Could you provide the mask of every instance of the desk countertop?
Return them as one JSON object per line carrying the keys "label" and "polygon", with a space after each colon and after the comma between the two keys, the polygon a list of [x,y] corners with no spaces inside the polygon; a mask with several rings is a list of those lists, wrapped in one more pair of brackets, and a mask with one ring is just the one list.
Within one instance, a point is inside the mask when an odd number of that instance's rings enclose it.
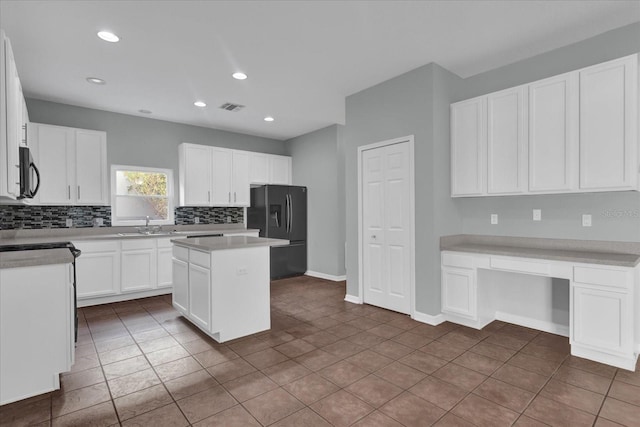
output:
{"label": "desk countertop", "polygon": [[440,243],[440,250],[499,255],[584,263],[630,267],[636,267],[640,262],[640,243],[630,242],[622,242],[555,239],[499,236],[464,235],[442,236]]}

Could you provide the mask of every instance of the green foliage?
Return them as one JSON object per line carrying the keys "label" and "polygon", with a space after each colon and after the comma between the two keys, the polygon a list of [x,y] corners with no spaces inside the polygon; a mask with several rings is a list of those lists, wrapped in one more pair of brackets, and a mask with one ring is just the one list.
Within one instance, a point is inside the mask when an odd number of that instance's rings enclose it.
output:
{"label": "green foliage", "polygon": [[123,173],[127,180],[127,193],[132,195],[149,196],[144,199],[152,208],[156,218],[167,218],[167,205],[165,197],[153,197],[156,196],[166,196],[167,192],[167,176],[164,174],[127,171]]}

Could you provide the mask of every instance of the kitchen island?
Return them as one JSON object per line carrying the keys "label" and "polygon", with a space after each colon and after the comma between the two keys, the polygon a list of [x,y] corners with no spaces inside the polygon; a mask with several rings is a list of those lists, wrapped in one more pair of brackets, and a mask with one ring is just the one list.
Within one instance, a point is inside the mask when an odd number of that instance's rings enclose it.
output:
{"label": "kitchen island", "polygon": [[218,342],[224,342],[270,329],[270,282],[269,259],[271,246],[288,245],[288,240],[263,238],[246,236],[223,236],[173,240],[173,306],[191,322],[208,335]]}

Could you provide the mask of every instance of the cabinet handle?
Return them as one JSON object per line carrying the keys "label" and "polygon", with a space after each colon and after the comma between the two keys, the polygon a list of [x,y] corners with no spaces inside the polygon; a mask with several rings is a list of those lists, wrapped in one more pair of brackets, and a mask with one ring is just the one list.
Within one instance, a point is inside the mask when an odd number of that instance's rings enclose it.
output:
{"label": "cabinet handle", "polygon": [[235,191],[234,194],[234,203],[237,202],[237,196]]}
{"label": "cabinet handle", "polygon": [[71,199],[70,194],[70,185],[68,185],[68,197],[69,201]]}
{"label": "cabinet handle", "polygon": [[208,202],[212,201],[210,199],[210,191],[206,192],[208,193]]}
{"label": "cabinet handle", "polygon": [[80,199],[80,186],[77,186],[77,198]]}
{"label": "cabinet handle", "polygon": [[28,129],[27,124],[25,124],[23,125],[24,133],[24,137],[23,141],[25,146],[28,146],[28,135],[27,137]]}
{"label": "cabinet handle", "polygon": [[231,200],[231,192],[229,192],[228,195],[228,201],[230,204]]}

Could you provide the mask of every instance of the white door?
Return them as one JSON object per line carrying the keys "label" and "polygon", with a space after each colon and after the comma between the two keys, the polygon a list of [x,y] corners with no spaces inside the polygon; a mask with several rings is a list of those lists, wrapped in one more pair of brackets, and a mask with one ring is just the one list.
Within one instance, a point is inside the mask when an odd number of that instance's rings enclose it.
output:
{"label": "white door", "polygon": [[442,311],[448,313],[465,316],[475,320],[477,311],[476,291],[474,270],[451,267],[442,267]]}
{"label": "white door", "polygon": [[285,156],[273,155],[269,155],[269,184],[287,185],[291,185],[291,157]]}
{"label": "white door", "polygon": [[199,145],[184,144],[181,148],[182,159],[180,172],[181,176],[181,204],[187,206],[207,206],[211,204],[211,148]]}
{"label": "white door", "polygon": [[227,149],[212,148],[212,161],[211,204],[214,206],[228,206],[233,204],[232,185],[232,151]]}
{"label": "white door", "polygon": [[410,174],[412,161],[409,142],[402,142],[362,151],[362,190],[363,286],[364,302],[407,314],[411,312],[411,270],[412,262],[411,235],[412,231],[411,218],[411,193]]}
{"label": "white door", "polygon": [[39,168],[41,180],[39,192],[40,202],[44,204],[60,204],[67,205],[75,202],[75,190],[73,193],[71,187],[75,180],[75,163],[72,162],[74,154],[73,130],[69,128],[44,125],[38,125],[33,129],[37,130]]}
{"label": "white door", "polygon": [[526,118],[525,113],[526,105],[524,100],[526,96],[525,86],[514,88],[490,94],[487,98],[487,190],[488,194],[515,194],[524,192],[527,188],[526,181],[527,177],[526,170],[527,166],[526,143]]}
{"label": "white door", "polygon": [[593,66],[580,71],[580,188],[593,190],[634,189],[637,172],[634,168],[637,143],[637,59],[636,55]]}
{"label": "white door", "polygon": [[188,287],[189,273],[188,263],[179,259],[173,258],[172,261],[172,278],[173,290],[172,294],[173,306],[179,311],[185,315],[188,315],[189,311],[189,291]]}
{"label": "white door", "polygon": [[563,192],[574,190],[577,185],[578,160],[578,91],[577,72],[572,72],[533,83],[529,85],[529,192]]}
{"label": "white door", "polygon": [[251,184],[269,184],[269,159],[267,154],[249,152],[249,175]]}
{"label": "white door", "polygon": [[87,205],[94,205],[107,204],[108,200],[106,180],[107,175],[106,168],[106,133],[102,132],[81,130],[76,130],[76,188],[71,190],[76,191],[76,200],[78,204]]}

